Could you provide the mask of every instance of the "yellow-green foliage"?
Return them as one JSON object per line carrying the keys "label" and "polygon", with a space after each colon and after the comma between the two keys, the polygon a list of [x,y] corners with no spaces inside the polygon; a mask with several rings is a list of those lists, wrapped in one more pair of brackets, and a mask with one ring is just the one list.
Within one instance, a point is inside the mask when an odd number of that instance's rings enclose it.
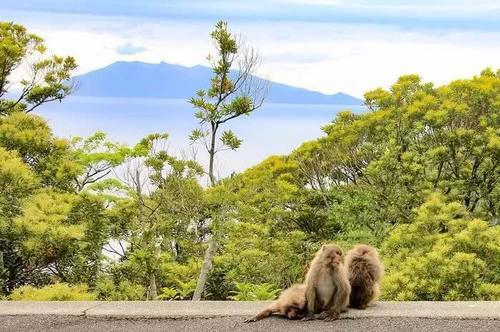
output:
{"label": "yellow-green foliage", "polygon": [[24,286],[17,289],[9,296],[9,300],[22,301],[88,301],[96,299],[96,295],[88,292],[88,286],[81,284],[71,286],[65,283],[58,283],[46,286],[42,288],[37,288],[30,286]]}
{"label": "yellow-green foliage", "polygon": [[226,279],[232,282],[259,284],[271,284],[284,288],[297,281],[301,277],[308,253],[304,253],[303,246],[305,236],[302,232],[294,231],[285,235],[271,234],[270,227],[258,224],[244,223],[234,223],[229,229],[228,241],[225,245],[225,254],[216,257],[215,262],[216,266],[223,266],[226,271]]}
{"label": "yellow-green foliage", "polygon": [[134,284],[126,280],[121,281],[117,286],[110,278],[102,278],[97,281],[96,288],[96,292],[99,300],[125,301],[136,300],[144,300],[146,291],[142,285]]}
{"label": "yellow-green foliage", "polygon": [[[17,231],[24,235],[23,248],[28,252],[45,252],[45,255],[53,256],[57,250],[74,241],[81,239],[84,234],[84,225],[72,224],[75,222],[68,217],[74,207],[77,203],[79,199],[78,195],[67,193],[60,193],[49,190],[44,190],[31,197],[26,203],[23,210],[23,215],[16,219],[14,224]],[[54,252],[48,253],[50,250]]]}
{"label": "yellow-green foliage", "polygon": [[0,160],[3,160],[0,164],[0,188],[2,188],[2,193],[5,193],[8,189],[13,191],[20,187],[31,187],[37,182],[34,174],[21,159],[16,151],[9,151],[0,146]]}
{"label": "yellow-green foliage", "polygon": [[468,212],[458,202],[446,203],[443,196],[434,194],[420,207],[415,221],[411,224],[397,226],[384,243],[382,252],[386,266],[386,275],[383,280],[383,298],[391,300],[500,300],[500,226],[491,226],[484,221],[471,218]]}
{"label": "yellow-green foliage", "polygon": [[2,226],[1,217],[10,217],[19,212],[19,200],[28,195],[38,182],[38,180],[35,175],[22,160],[16,151],[9,151],[0,146],[0,229]]}
{"label": "yellow-green foliage", "polygon": [[273,285],[266,283],[260,285],[256,285],[248,283],[235,283],[236,287],[236,290],[231,292],[233,295],[229,298],[236,301],[265,301],[274,300],[280,292],[280,289],[276,289]]}
{"label": "yellow-green foliage", "polygon": [[55,185],[61,188],[66,188],[73,179],[82,171],[79,164],[71,159],[70,146],[66,140],[55,137],[52,132],[46,120],[39,116],[31,114],[26,114],[22,112],[15,112],[4,117],[0,117],[0,146],[4,147],[8,150],[16,150],[29,167],[34,170],[43,183]]}
{"label": "yellow-green foliage", "polygon": [[191,280],[195,280],[199,271],[201,264],[198,260],[190,259],[184,264],[170,261],[161,264],[160,269],[162,277],[166,280],[169,286],[176,286],[182,283],[188,282]]}

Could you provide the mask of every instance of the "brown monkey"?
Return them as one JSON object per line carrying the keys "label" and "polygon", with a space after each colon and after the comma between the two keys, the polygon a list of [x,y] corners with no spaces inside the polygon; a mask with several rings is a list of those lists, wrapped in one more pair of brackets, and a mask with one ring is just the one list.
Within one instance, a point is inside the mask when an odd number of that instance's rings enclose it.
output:
{"label": "brown monkey", "polygon": [[353,247],[346,255],[346,262],[348,278],[351,286],[350,302],[349,306],[353,308],[364,309],[378,297],[379,293],[379,282],[383,272],[383,266],[380,260],[376,249],[367,245],[360,244]]}
{"label": "brown monkey", "polygon": [[305,293],[305,285],[301,284],[296,284],[283,291],[279,297],[255,316],[245,321],[246,322],[254,322],[270,316],[273,314],[283,316],[289,319],[299,319],[304,317],[306,312]]}
{"label": "brown monkey", "polygon": [[307,315],[305,320],[313,319],[315,313],[321,313],[319,319],[333,320],[337,319],[340,313],[345,310],[349,302],[350,286],[342,260],[342,252],[341,248],[333,244],[330,244],[322,246],[315,256],[311,263],[305,279],[306,289]]}

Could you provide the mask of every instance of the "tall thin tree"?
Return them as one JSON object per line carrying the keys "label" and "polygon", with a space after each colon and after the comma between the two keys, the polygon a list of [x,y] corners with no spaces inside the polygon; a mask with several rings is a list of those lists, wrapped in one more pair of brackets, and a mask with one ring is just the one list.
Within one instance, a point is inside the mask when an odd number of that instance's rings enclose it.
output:
{"label": "tall thin tree", "polygon": [[[222,126],[228,122],[243,115],[248,115],[262,106],[267,89],[266,80],[255,78],[254,73],[259,63],[259,56],[255,50],[244,46],[242,40],[229,32],[225,21],[218,21],[210,35],[215,44],[216,54],[207,57],[212,67],[214,75],[207,90],[199,90],[196,96],[191,98],[190,102],[196,110],[195,117],[200,120],[200,127],[194,130],[190,136],[191,142],[201,142],[208,154],[208,175],[211,187],[215,185],[217,181],[214,168],[215,157],[220,152],[226,150],[235,150],[240,147],[242,141],[230,130],[222,130]],[[212,265],[212,261],[217,249],[217,235],[214,227],[210,238],[194,294],[192,300],[200,300],[203,293],[208,275]]]}

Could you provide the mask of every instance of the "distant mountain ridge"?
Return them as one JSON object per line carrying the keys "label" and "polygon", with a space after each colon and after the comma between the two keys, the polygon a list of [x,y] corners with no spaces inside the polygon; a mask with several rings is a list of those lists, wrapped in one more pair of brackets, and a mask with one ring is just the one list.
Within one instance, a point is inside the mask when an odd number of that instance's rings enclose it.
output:
{"label": "distant mountain ridge", "polygon": [[[213,74],[210,68],[199,65],[188,67],[161,62],[157,64],[138,62],[116,62],[108,66],[76,77],[78,88],[74,95],[83,96],[106,97],[166,98],[175,98],[186,99],[192,96],[199,90],[207,87]],[[362,105],[362,100],[341,92],[332,95],[328,95],[313,91],[270,81],[269,86],[269,92],[265,102],[275,103],[304,104]]]}

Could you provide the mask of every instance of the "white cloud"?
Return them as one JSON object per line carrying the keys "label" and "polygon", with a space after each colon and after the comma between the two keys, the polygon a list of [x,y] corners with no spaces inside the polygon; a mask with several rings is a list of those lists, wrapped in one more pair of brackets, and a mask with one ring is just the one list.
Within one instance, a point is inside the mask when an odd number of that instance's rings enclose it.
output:
{"label": "white cloud", "polygon": [[[232,30],[243,33],[249,45],[255,46],[263,56],[262,75],[276,81],[328,93],[342,91],[359,97],[367,90],[380,86],[388,87],[400,75],[406,73],[418,73],[426,80],[443,83],[455,78],[472,76],[487,66],[500,67],[500,36],[497,32],[446,30],[403,30],[397,27],[373,25],[318,23],[304,22],[239,21],[230,23]],[[151,62],[163,61],[190,66],[201,63],[206,64],[205,57],[212,47],[208,34],[214,22],[199,20],[168,20],[120,17],[92,16],[53,14],[51,22],[34,13],[11,12],[0,14],[0,19],[14,20],[26,25],[29,29],[45,38],[50,50],[59,54],[70,54],[76,56],[80,65],[79,73],[99,68],[118,60],[133,60]],[[135,54],[117,54],[116,49],[128,43],[145,47],[142,52]]]}
{"label": "white cloud", "polygon": [[140,53],[146,50],[146,48],[141,46],[134,45],[133,43],[129,42],[126,43],[117,47],[116,50],[117,53],[123,55],[135,55]]}

